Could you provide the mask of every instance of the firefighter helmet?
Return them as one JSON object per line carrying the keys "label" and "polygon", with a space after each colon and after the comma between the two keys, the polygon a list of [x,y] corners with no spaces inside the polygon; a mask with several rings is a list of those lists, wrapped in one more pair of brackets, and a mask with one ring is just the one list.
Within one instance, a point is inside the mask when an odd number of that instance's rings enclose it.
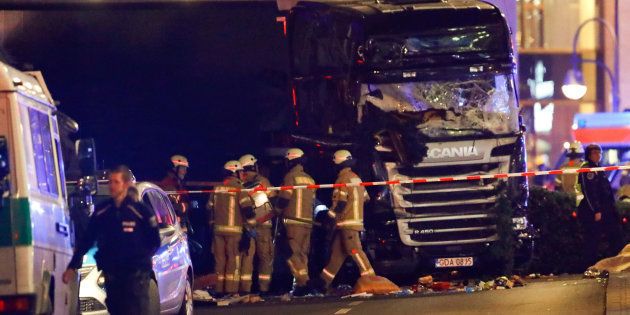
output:
{"label": "firefighter helmet", "polygon": [[171,162],[173,163],[173,167],[183,166],[184,167],[189,167],[189,163],[186,157],[182,155],[173,155],[171,158]]}
{"label": "firefighter helmet", "polygon": [[584,149],[580,141],[575,141],[571,143],[567,146],[566,153],[569,156],[582,156],[584,153]]}
{"label": "firefighter helmet", "polygon": [[301,149],[297,148],[292,148],[288,150],[287,150],[285,158],[290,161],[296,159],[302,158],[304,156],[304,152]]}
{"label": "firefighter helmet", "polygon": [[339,165],[347,161],[348,161],[352,160],[352,156],[350,152],[347,150],[339,150],[335,152],[333,156],[333,162],[337,165]]}
{"label": "firefighter helmet", "polygon": [[243,170],[243,168],[240,162],[235,160],[231,160],[227,162],[226,162],[224,166],[224,169],[234,174],[235,173]]}
{"label": "firefighter helmet", "polygon": [[239,161],[241,164],[243,168],[254,166],[257,162],[257,160],[254,155],[250,154],[246,154],[241,157],[240,157]]}

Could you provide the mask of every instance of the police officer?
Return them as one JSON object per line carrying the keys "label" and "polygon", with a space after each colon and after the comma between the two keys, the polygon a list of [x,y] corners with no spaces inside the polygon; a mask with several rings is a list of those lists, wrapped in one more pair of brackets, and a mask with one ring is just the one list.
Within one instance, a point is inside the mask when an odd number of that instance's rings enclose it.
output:
{"label": "police officer", "polygon": [[[214,226],[213,252],[215,260],[215,269],[217,277],[216,293],[220,295],[226,294],[233,295],[238,293],[240,277],[240,261],[239,244],[241,240],[245,220],[255,221],[252,216],[251,200],[247,194],[239,190],[243,188],[241,178],[243,169],[240,162],[233,160],[225,163],[224,168],[226,176],[221,186],[215,186],[214,193],[209,197],[208,205],[210,224]],[[248,218],[243,221],[243,217]]]}
{"label": "police officer", "polygon": [[[321,290],[329,287],[347,257],[350,256],[355,262],[359,268],[361,276],[374,275],[374,271],[362,247],[359,234],[363,229],[363,218],[364,202],[369,200],[368,194],[363,186],[354,186],[350,187],[334,188],[332,197],[333,203],[331,208],[327,214],[334,220],[335,226],[333,241],[331,247],[331,256],[328,264],[321,273],[321,277],[325,283],[325,288],[321,288],[321,284],[315,286]],[[340,150],[334,153],[333,162],[339,170],[338,177],[335,184],[358,184],[362,181],[357,174],[352,171],[355,161],[349,151],[345,150]]]}
{"label": "police officer", "polygon": [[[620,251],[623,246],[623,237],[620,219],[615,207],[614,198],[610,183],[607,178],[605,172],[585,172],[578,175],[578,183],[584,196],[578,207],[578,215],[585,231],[584,257],[586,266],[587,267],[595,263],[597,259],[597,251],[600,238],[602,233],[606,233],[610,246],[609,250],[615,255]],[[600,146],[596,144],[591,144],[586,147],[585,152],[586,161],[582,164],[581,168],[586,168],[599,167],[602,154],[602,150]]]}
{"label": "police officer", "polygon": [[[582,164],[582,158],[584,155],[584,151],[581,143],[577,141],[573,141],[566,150],[565,154],[568,159],[560,168],[564,170],[565,169],[578,169]],[[577,188],[577,179],[578,175],[574,173],[575,174],[562,174],[557,176],[555,180],[556,185],[556,189],[576,196],[578,200],[581,200],[583,197],[581,193]]]}
{"label": "police officer", "polygon": [[[241,287],[241,291],[250,293],[252,282],[254,255],[258,256],[258,281],[261,294],[265,295],[268,292],[271,279],[274,253],[273,249],[272,224],[270,219],[256,226],[255,240],[251,241],[247,249],[242,258]],[[271,184],[266,177],[260,175],[256,158],[251,154],[247,154],[242,156],[239,160],[244,170],[244,185],[247,187],[271,187]],[[276,203],[277,191],[265,191],[266,194],[272,204]]]}
{"label": "police officer", "polygon": [[103,272],[107,294],[106,302],[109,313],[114,314],[152,314],[157,313],[156,305],[159,297],[150,297],[149,284],[151,280],[152,266],[152,257],[160,245],[160,240],[157,220],[153,212],[128,194],[132,189],[133,176],[130,170],[124,166],[120,166],[110,172],[109,183],[111,198],[97,205],[90,219],[88,227],[63,276],[63,282],[67,283],[76,279],[76,270],[81,267],[83,257],[92,246],[96,243],[98,250],[95,256],[98,268]]}
{"label": "police officer", "polygon": [[[295,296],[301,296],[308,293],[307,284],[309,280],[308,269],[308,256],[310,248],[310,239],[312,228],[313,213],[313,203],[315,196],[315,190],[309,189],[296,189],[294,190],[284,190],[280,192],[278,202],[278,208],[282,209],[286,231],[286,240],[291,252],[287,262],[292,274],[295,279],[296,285],[292,293]],[[307,185],[311,185],[315,183],[312,177],[304,171],[303,165],[305,162],[304,152],[298,148],[292,148],[287,151],[285,161],[289,170],[283,180],[282,186]]]}
{"label": "police officer", "polygon": [[[157,184],[166,191],[181,191],[185,190],[185,179],[189,166],[189,161],[184,155],[173,155],[170,159],[172,166],[172,168],[167,171],[167,175]],[[169,198],[174,206],[179,221],[184,231],[187,231],[189,224],[188,216],[189,204],[188,196],[184,194],[170,194]]]}

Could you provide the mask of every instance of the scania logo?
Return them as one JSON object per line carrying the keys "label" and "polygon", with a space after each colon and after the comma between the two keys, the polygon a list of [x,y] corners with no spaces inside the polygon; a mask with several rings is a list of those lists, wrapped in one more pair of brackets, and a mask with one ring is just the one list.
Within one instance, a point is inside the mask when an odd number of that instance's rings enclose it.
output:
{"label": "scania logo", "polygon": [[428,157],[434,159],[448,158],[469,157],[478,157],[479,153],[476,147],[472,146],[465,146],[461,147],[455,147],[435,148],[428,150]]}

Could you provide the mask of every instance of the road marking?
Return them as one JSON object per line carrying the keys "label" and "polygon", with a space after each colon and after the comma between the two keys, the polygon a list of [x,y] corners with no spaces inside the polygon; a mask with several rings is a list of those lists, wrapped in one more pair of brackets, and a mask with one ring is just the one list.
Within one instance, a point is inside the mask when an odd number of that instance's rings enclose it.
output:
{"label": "road marking", "polygon": [[359,305],[363,303],[363,301],[355,301],[350,303],[349,302],[349,306],[355,306]]}
{"label": "road marking", "polygon": [[340,308],[337,312],[333,313],[336,315],[349,313],[348,312],[352,309],[350,308],[343,308],[341,310]]}

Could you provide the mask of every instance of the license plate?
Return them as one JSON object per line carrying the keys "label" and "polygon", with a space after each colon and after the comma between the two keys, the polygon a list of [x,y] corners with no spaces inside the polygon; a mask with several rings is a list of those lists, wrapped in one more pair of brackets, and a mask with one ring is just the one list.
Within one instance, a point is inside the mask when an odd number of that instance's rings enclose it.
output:
{"label": "license plate", "polygon": [[439,268],[458,267],[466,267],[473,266],[474,262],[473,257],[456,257],[454,258],[440,258],[436,259],[435,266],[435,267]]}

